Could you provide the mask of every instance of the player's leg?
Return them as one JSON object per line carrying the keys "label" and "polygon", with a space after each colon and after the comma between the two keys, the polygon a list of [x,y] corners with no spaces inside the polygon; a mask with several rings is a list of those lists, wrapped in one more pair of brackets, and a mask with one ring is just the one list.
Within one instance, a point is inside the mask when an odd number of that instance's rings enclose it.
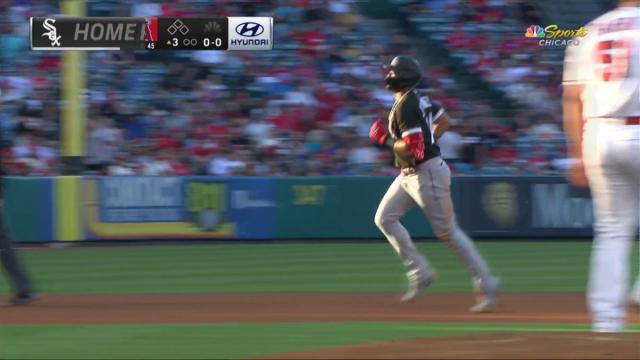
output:
{"label": "player's leg", "polygon": [[624,325],[626,314],[626,296],[628,283],[629,261],[634,226],[632,218],[637,214],[637,210],[633,213],[631,209],[638,206],[633,206],[629,196],[633,191],[629,183],[622,181],[622,177],[616,177],[609,164],[605,162],[597,167],[590,165],[587,172],[594,204],[595,221],[594,228],[595,235],[593,243],[588,291],[588,298],[589,308],[593,318],[594,330],[603,331],[621,331]]}
{"label": "player's leg", "polygon": [[12,242],[7,233],[4,224],[4,215],[2,210],[0,208],[0,261],[14,288],[15,296],[11,301],[11,303],[17,305],[30,302],[34,296],[33,291],[29,277],[26,272],[24,267],[21,262]]}
{"label": "player's leg", "polygon": [[638,180],[628,166],[621,162],[620,150],[626,144],[620,144],[612,135],[617,131],[607,126],[599,126],[595,130],[593,124],[587,124],[588,128],[585,138],[584,150],[586,165],[586,171],[592,194],[595,218],[593,244],[588,291],[588,303],[595,331],[621,331],[624,327],[626,316],[626,296],[628,287],[630,252],[632,245],[632,238],[638,225],[638,206],[639,186]]}
{"label": "player's leg", "polygon": [[[636,276],[636,280],[629,295],[629,299],[632,305],[635,305],[640,311],[640,273]],[[639,208],[637,211],[638,218],[637,223],[638,224],[637,228],[639,237],[640,237],[640,190],[638,192],[637,203]],[[636,163],[635,166],[637,167],[635,171],[638,175],[638,188],[640,189],[640,163],[637,163],[634,155],[633,159]],[[640,144],[637,144],[638,149],[635,154],[640,153]],[[640,139],[638,139],[638,143],[640,143]]]}
{"label": "player's leg", "polygon": [[382,199],[376,212],[375,217],[375,224],[380,229],[399,256],[408,270],[407,275],[409,282],[409,290],[402,299],[406,301],[411,300],[417,296],[421,290],[430,284],[433,278],[434,274],[433,270],[427,259],[421,255],[412,240],[406,228],[400,223],[399,219],[410,209],[416,204],[401,186],[401,180],[402,176],[398,176],[393,182]]}
{"label": "player's leg", "polygon": [[416,175],[407,177],[407,191],[421,208],[430,222],[435,235],[456,253],[469,270],[473,278],[474,286],[477,290],[482,290],[483,293],[476,309],[472,311],[486,311],[491,309],[500,285],[499,279],[492,276],[488,265],[480,254],[472,241],[460,227],[456,220],[450,191],[451,181],[451,173],[445,162],[437,158],[429,161],[420,166]]}
{"label": "player's leg", "polygon": [[634,305],[638,307],[640,307],[640,273],[637,277],[636,281],[629,296],[630,301],[632,305]]}

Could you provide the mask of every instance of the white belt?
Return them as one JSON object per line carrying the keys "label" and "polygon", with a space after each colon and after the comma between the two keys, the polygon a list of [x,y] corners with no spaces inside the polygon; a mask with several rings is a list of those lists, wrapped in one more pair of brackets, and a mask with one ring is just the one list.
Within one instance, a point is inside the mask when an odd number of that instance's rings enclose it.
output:
{"label": "white belt", "polygon": [[587,121],[591,123],[598,123],[616,125],[638,125],[638,117],[637,116],[633,117],[629,117],[609,118],[605,117],[591,118],[587,118]]}

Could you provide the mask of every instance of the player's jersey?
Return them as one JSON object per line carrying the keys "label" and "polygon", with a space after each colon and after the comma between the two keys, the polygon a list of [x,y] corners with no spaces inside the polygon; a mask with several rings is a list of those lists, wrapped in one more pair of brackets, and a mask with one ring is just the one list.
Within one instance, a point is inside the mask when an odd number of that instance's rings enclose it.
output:
{"label": "player's jersey", "polygon": [[[435,120],[444,113],[444,108],[436,104],[433,104],[427,96],[421,97],[416,89],[403,95],[393,106],[388,116],[389,131],[393,139],[401,139],[406,136],[418,132],[422,132],[425,141],[424,154],[424,159],[416,163],[416,165],[432,158],[440,155],[440,150],[434,138],[432,129]],[[395,162],[397,167],[401,168],[410,167],[408,163],[396,155]]]}
{"label": "player's jersey", "polygon": [[640,115],[640,7],[620,7],[601,16],[587,25],[587,35],[583,38],[578,38],[580,45],[570,45],[566,51],[563,79],[563,85],[580,84],[585,86],[582,94],[583,110],[584,118],[611,117],[620,118]]}

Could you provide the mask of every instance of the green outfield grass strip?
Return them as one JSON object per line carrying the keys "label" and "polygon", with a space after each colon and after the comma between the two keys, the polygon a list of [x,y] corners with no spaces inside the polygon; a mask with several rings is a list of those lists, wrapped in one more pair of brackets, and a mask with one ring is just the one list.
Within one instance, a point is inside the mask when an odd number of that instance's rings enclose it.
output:
{"label": "green outfield grass strip", "polygon": [[[145,325],[141,324],[121,325],[15,325],[0,327],[0,358],[23,359],[178,359],[245,358],[255,356],[371,342],[471,333],[527,331],[561,332],[566,331],[589,331],[588,325],[572,324],[441,323],[373,322],[347,322],[343,323],[296,323],[250,324],[245,323]],[[634,325],[630,331],[640,333],[640,325]]]}
{"label": "green outfield grass strip", "polygon": [[[240,242],[202,245],[174,245],[95,248],[39,249],[25,251],[25,257],[41,293],[200,293],[286,291],[326,291],[349,292],[372,291],[401,292],[405,287],[404,268],[388,244],[381,241],[358,243],[283,243],[245,244]],[[503,277],[503,291],[585,291],[591,242],[511,242],[505,241],[479,242],[478,247],[485,256],[495,273]],[[469,275],[456,257],[440,242],[419,243],[420,248],[430,259],[441,275],[430,291],[470,291]],[[635,247],[632,260],[632,273],[638,273],[638,251]],[[4,277],[0,277],[0,293],[6,293],[8,288]]]}

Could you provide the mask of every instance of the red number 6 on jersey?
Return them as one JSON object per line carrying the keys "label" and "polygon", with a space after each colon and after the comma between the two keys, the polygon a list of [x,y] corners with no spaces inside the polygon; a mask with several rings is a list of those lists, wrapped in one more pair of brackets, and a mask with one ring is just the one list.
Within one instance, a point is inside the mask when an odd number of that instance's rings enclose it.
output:
{"label": "red number 6 on jersey", "polygon": [[629,42],[626,40],[606,40],[598,42],[595,54],[597,77],[605,82],[612,81],[617,81],[627,77],[629,68],[630,48]]}

